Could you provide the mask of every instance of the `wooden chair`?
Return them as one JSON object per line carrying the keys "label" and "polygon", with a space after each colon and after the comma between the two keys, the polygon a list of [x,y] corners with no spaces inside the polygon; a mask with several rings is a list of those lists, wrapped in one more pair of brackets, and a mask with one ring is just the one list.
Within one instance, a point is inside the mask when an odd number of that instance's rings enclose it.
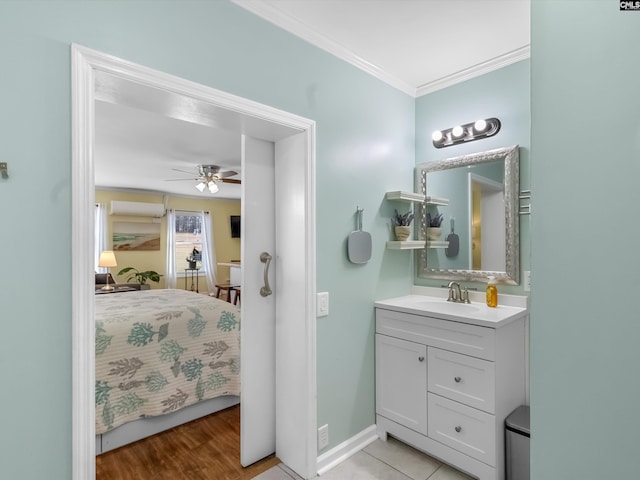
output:
{"label": "wooden chair", "polygon": [[220,298],[220,293],[224,291],[226,296],[226,301],[230,303],[231,303],[231,294],[233,289],[237,287],[236,285],[230,284],[226,283],[228,284],[215,284],[216,290],[215,296],[216,298]]}

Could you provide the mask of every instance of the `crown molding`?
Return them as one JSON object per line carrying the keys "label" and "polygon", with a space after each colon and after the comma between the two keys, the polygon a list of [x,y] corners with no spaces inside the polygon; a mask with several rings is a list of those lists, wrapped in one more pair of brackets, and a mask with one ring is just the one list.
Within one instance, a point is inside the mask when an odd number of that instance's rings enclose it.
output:
{"label": "crown molding", "polygon": [[311,27],[288,14],[271,4],[258,0],[231,0],[231,2],[323,50],[347,62],[395,88],[413,97],[419,97],[482,75],[530,57],[530,44],[450,75],[416,87],[395,76],[357,55],[352,51],[327,37]]}
{"label": "crown molding", "polygon": [[291,16],[274,6],[259,0],[230,0],[236,5],[252,13],[327,52],[345,61],[414,98],[416,94],[416,88],[357,55],[349,49],[325,36],[306,24]]}
{"label": "crown molding", "polygon": [[525,46],[471,67],[434,81],[417,87],[416,98],[433,92],[491,72],[525,59],[530,58],[530,45]]}

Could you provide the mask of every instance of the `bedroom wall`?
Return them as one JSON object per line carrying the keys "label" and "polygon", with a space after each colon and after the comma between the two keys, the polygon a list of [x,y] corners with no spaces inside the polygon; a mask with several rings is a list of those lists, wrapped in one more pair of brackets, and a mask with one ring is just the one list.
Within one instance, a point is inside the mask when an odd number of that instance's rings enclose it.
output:
{"label": "bedroom wall", "polygon": [[638,366],[640,362],[640,331],[638,293],[640,287],[638,243],[640,228],[638,220],[640,200],[640,96],[638,89],[640,66],[636,52],[640,41],[640,11],[620,11],[617,2],[532,1],[532,188],[534,196],[534,213],[532,229],[531,414],[532,480],[579,479],[587,480],[639,478],[638,434],[640,430]]}
{"label": "bedroom wall", "polygon": [[[500,69],[418,98],[416,102],[416,164],[424,163],[514,145],[520,145],[520,190],[530,189],[530,147],[531,143],[530,124],[530,60],[524,60]],[[472,122],[480,118],[497,117],[501,122],[501,130],[494,136],[489,138],[444,148],[438,149],[433,146],[431,135],[433,131]],[[531,270],[530,261],[531,244],[530,235],[530,215],[520,215],[520,251],[521,281],[519,286],[500,285],[499,290],[504,293],[528,295],[524,290],[522,281],[523,271]],[[443,284],[442,280],[416,278],[416,285],[439,286]],[[464,282],[465,285],[474,286],[482,290],[487,286],[483,283]],[[449,224],[447,220],[443,224],[443,232],[449,233]]]}
{"label": "bedroom wall", "polygon": [[[190,211],[211,211],[216,257],[218,262],[228,262],[233,259],[240,259],[240,238],[231,238],[229,215],[240,215],[241,206],[239,200],[221,199],[204,199],[170,196],[167,203],[167,208]],[[118,276],[117,272],[123,268],[131,266],[141,271],[150,270],[156,271],[162,275],[166,274],[166,217],[161,217],[160,222],[160,249],[153,251],[115,251],[118,267],[111,268],[115,281],[124,284],[128,275]],[[108,210],[111,200],[154,203],[163,203],[163,196],[159,194],[153,194],[103,190],[96,190],[96,202],[106,203]],[[113,215],[108,215],[107,219],[110,239],[113,232],[113,222],[129,222],[152,223],[152,218]],[[217,279],[219,283],[229,282],[229,267],[219,266],[216,270]],[[206,279],[200,274],[199,289],[200,293],[208,293]],[[177,262],[178,275],[188,266],[186,260],[178,257]],[[159,283],[149,282],[152,288],[165,288],[165,280],[163,276]],[[183,288],[183,280],[179,278],[177,288]]]}
{"label": "bedroom wall", "polygon": [[[5,275],[0,276],[2,332],[0,339],[0,369],[4,382],[0,395],[0,477],[30,480],[71,478],[71,157],[71,79],[70,46],[72,42],[306,117],[317,121],[317,289],[330,292],[331,315],[317,320],[318,423],[330,425],[330,449],[374,423],[373,300],[407,293],[413,282],[413,266],[406,252],[388,252],[383,248],[390,237],[389,220],[393,210],[383,199],[385,190],[412,189],[414,160],[414,99],[228,2],[220,1],[113,2],[96,0],[89,2],[67,1],[0,2],[0,56],[3,60],[3,73],[0,77],[1,131],[0,160],[8,162],[10,179],[0,181],[0,217],[4,222],[0,264]],[[364,207],[364,229],[373,234],[373,259],[366,265],[348,263],[345,239],[354,228],[356,206]]]}

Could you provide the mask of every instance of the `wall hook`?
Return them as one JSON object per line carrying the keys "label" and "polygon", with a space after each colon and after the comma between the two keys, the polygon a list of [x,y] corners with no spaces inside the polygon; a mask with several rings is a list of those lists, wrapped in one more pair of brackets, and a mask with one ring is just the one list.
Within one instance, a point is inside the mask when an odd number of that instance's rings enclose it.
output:
{"label": "wall hook", "polygon": [[357,206],[356,211],[356,229],[358,230],[362,230],[362,213],[364,210],[364,209]]}

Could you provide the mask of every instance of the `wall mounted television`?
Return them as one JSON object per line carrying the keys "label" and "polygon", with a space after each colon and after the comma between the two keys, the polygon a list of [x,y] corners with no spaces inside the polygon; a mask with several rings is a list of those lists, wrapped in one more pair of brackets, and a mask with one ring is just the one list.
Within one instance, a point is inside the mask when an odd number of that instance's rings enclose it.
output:
{"label": "wall mounted television", "polygon": [[241,217],[238,215],[231,215],[230,220],[231,238],[240,238],[241,236]]}

